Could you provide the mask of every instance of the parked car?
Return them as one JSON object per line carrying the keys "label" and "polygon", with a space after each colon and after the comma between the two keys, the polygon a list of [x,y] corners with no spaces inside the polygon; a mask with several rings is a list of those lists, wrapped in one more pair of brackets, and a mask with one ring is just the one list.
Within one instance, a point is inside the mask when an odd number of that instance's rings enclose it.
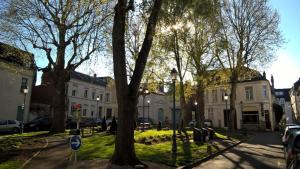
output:
{"label": "parked car", "polygon": [[294,131],[300,131],[300,126],[298,125],[289,125],[291,126],[287,126],[284,131],[282,138],[282,143],[283,145],[287,144],[288,139],[290,134]]}
{"label": "parked car", "polygon": [[144,122],[146,124],[152,125],[153,123],[152,119],[151,118],[147,118],[145,117],[143,121],[143,117],[139,117],[138,120],[138,124],[142,124]]}
{"label": "parked car", "polygon": [[286,145],[285,144],[286,152],[286,165],[288,169],[298,169],[300,166],[300,131],[295,131],[291,133],[288,139],[288,141]]}
{"label": "parked car", "polygon": [[[212,127],[212,121],[209,119],[205,119],[204,122],[205,127]],[[191,120],[188,124],[188,126],[193,127],[197,126],[196,125],[196,121],[194,119],[192,122]]]}
{"label": "parked car", "polygon": [[26,123],[24,126],[24,130],[27,131],[35,131],[46,130],[50,130],[52,125],[52,118],[50,117],[39,117],[35,119],[30,122]]}
{"label": "parked car", "polygon": [[21,124],[19,121],[15,120],[0,120],[0,132],[7,132],[18,133],[20,132]]}

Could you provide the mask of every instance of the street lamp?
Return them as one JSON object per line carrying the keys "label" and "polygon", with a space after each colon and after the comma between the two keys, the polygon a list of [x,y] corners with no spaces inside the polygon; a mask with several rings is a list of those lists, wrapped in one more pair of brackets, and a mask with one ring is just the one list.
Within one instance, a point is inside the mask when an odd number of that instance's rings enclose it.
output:
{"label": "street lamp", "polygon": [[98,120],[101,118],[99,112],[99,103],[100,97],[98,95],[96,99],[97,103],[97,106],[96,111],[97,109]]}
{"label": "street lamp", "polygon": [[227,139],[228,137],[229,123],[229,114],[227,110],[227,107],[228,95],[226,92],[224,95],[224,99],[226,103],[225,110],[226,116],[227,114],[227,120],[226,118],[227,122]]}
{"label": "street lamp", "polygon": [[175,155],[176,155],[177,148],[176,141],[176,135],[175,131],[176,133],[175,129],[176,131],[175,116],[175,89],[176,91],[175,86],[175,84],[177,76],[177,72],[175,68],[174,67],[171,71],[171,76],[173,84],[173,115],[172,119],[173,123],[173,135],[172,140],[173,138],[172,147],[172,154]]}
{"label": "street lamp", "polygon": [[149,94],[149,90],[146,88],[140,88],[139,91],[141,94],[143,98],[143,104],[142,108],[143,114],[143,118],[142,122],[143,122],[142,128],[142,132],[144,132],[144,124],[145,122],[144,117],[145,119],[144,109],[145,105],[144,107],[145,101],[144,103],[145,97],[145,96]]}
{"label": "street lamp", "polygon": [[26,96],[28,92],[28,86],[27,86],[23,89],[24,97],[23,105],[22,109],[23,107],[23,112],[21,124],[21,134],[23,134],[24,124],[23,125],[24,121],[25,110],[26,100]]}
{"label": "street lamp", "polygon": [[150,122],[149,117],[149,108],[150,100],[147,100],[148,108],[148,122]]}
{"label": "street lamp", "polygon": [[[198,106],[196,105],[198,105],[197,101],[194,102],[195,108],[195,113],[194,118],[196,122],[196,126],[193,127],[198,127],[199,121],[198,123],[198,119],[199,117],[197,111],[198,113]],[[196,118],[196,113],[197,115],[198,118]]]}

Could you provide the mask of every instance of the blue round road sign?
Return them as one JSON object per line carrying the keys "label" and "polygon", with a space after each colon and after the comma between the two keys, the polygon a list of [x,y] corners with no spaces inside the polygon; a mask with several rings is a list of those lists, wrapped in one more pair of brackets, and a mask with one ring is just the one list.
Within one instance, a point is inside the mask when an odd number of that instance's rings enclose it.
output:
{"label": "blue round road sign", "polygon": [[70,145],[73,150],[78,150],[81,146],[82,143],[81,140],[80,136],[76,135],[75,135],[71,137],[70,141]]}

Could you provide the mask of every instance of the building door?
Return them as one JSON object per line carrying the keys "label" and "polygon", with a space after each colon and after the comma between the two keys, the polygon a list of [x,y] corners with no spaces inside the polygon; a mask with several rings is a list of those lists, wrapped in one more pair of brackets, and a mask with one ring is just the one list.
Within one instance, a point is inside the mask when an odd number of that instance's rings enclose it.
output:
{"label": "building door", "polygon": [[18,106],[17,113],[17,117],[15,118],[19,121],[23,121],[23,111],[22,106]]}
{"label": "building door", "polygon": [[229,117],[230,112],[227,108],[227,111],[226,109],[222,112],[224,112],[224,127],[228,127]]}
{"label": "building door", "polygon": [[163,122],[164,120],[164,112],[162,108],[161,107],[158,111],[158,121]]}
{"label": "building door", "polygon": [[111,119],[112,117],[112,109],[111,108],[107,108],[106,117],[106,119]]}
{"label": "building door", "polygon": [[271,129],[271,125],[269,117],[269,111],[267,110],[265,110],[265,117],[266,129]]}

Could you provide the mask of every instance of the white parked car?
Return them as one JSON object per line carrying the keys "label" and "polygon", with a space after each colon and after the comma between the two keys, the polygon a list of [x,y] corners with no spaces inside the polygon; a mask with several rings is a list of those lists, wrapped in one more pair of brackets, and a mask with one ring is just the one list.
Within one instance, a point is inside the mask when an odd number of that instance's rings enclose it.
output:
{"label": "white parked car", "polygon": [[[204,122],[205,127],[212,127],[212,121],[208,119],[205,119]],[[191,127],[197,126],[196,125],[196,121],[191,121],[187,124]]]}
{"label": "white parked car", "polygon": [[19,121],[15,120],[0,120],[0,132],[9,132],[18,133],[20,130],[21,125]]}

